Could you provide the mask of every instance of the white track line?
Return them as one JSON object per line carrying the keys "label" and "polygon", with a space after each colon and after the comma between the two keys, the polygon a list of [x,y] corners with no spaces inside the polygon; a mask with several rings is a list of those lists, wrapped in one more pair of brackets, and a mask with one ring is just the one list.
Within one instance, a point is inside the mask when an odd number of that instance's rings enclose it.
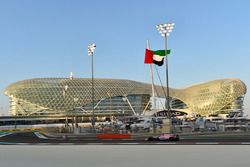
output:
{"label": "white track line", "polygon": [[3,132],[5,133],[0,133],[0,138],[8,135],[13,134],[9,132]]}
{"label": "white track line", "polygon": [[38,132],[34,132],[35,135],[39,138],[44,139],[48,139],[48,137],[47,137],[42,134]]}
{"label": "white track line", "polygon": [[199,145],[216,145],[220,143],[216,142],[197,142],[194,144]]}
{"label": "white track line", "polygon": [[127,145],[136,145],[141,143],[136,143],[138,142],[134,143],[118,143],[116,144]]}
{"label": "white track line", "polygon": [[18,145],[30,145],[35,143],[15,143]]}
{"label": "white track line", "polygon": [[35,145],[50,145],[54,143],[52,143],[38,143]]}
{"label": "white track line", "polygon": [[87,145],[142,145],[146,144],[161,145],[186,145],[184,144],[193,145],[222,145],[229,144],[236,145],[234,144],[241,145],[250,145],[250,142],[236,142],[232,143],[214,142],[202,142],[184,143],[170,143],[166,142],[150,143],[144,143],[132,142],[124,143],[126,142],[103,143],[69,143],[20,143],[4,142],[0,142],[0,145],[75,145],[80,144]]}
{"label": "white track line", "polygon": [[250,145],[250,142],[241,142],[242,145]]}
{"label": "white track line", "polygon": [[162,142],[164,143],[156,143],[154,144],[161,145],[175,145],[177,143],[170,143],[164,142],[166,143]]}

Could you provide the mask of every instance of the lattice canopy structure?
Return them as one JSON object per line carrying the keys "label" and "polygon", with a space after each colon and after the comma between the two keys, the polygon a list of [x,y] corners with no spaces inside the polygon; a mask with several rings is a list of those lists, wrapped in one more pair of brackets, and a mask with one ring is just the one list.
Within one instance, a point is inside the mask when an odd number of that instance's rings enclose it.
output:
{"label": "lattice canopy structure", "polygon": [[[7,87],[5,93],[10,99],[10,112],[14,115],[49,115],[62,114],[69,111],[82,112],[92,112],[91,104],[92,100],[91,95],[91,79],[87,78],[76,78],[72,79],[66,78],[37,78],[35,79],[25,80],[14,83]],[[243,110],[243,98],[246,93],[246,86],[240,79],[222,79],[195,85],[182,89],[170,89],[171,104],[172,108],[186,108],[201,115],[206,115],[221,112],[227,113],[233,110]],[[150,107],[148,104],[152,92],[150,84],[143,83],[129,80],[109,79],[94,79],[95,87],[95,113],[104,113],[111,114],[116,112],[120,112],[128,114],[142,113],[145,108],[149,111]],[[155,86],[157,96],[165,98],[164,93],[166,89],[160,86]],[[67,84],[67,90],[64,89]]]}
{"label": "lattice canopy structure", "polygon": [[206,115],[223,113],[225,114],[235,110],[242,111],[243,109],[243,104],[244,96],[247,90],[246,86],[241,80],[237,79],[224,79],[220,80],[217,80],[191,86],[184,89],[179,90],[175,92],[174,97],[184,102],[187,107],[193,112],[195,112],[201,115]]}

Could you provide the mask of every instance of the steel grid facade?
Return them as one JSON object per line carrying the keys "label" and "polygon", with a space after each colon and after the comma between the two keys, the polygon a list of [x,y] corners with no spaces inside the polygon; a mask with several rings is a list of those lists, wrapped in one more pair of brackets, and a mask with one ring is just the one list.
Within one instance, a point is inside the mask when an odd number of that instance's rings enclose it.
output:
{"label": "steel grid facade", "polygon": [[[10,99],[10,112],[14,115],[30,115],[43,114],[48,115],[55,114],[59,114],[79,108],[89,111],[91,102],[91,79],[87,78],[76,78],[72,79],[66,78],[38,78],[36,79],[25,80],[14,83],[7,87],[5,93]],[[222,79],[195,85],[182,89],[170,89],[170,97],[173,99],[177,99],[185,105],[188,109],[201,115],[206,115],[221,112],[229,112],[233,110],[243,110],[243,98],[247,90],[246,86],[240,79]],[[120,106],[127,111],[130,110],[128,105],[125,105],[122,101],[123,97],[127,97],[131,101],[132,107],[135,107],[137,113],[141,113],[145,107],[151,95],[151,85],[149,84],[128,80],[110,79],[95,79],[95,103],[101,102],[99,110],[101,111],[101,107],[112,110],[116,112]],[[159,86],[155,86],[157,96],[164,97],[164,93],[165,89]],[[64,92],[65,85],[68,85],[68,90]]]}

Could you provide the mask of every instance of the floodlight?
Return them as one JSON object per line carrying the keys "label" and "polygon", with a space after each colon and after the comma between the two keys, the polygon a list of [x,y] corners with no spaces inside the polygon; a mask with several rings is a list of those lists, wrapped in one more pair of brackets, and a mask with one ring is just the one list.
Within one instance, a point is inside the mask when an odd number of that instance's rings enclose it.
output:
{"label": "floodlight", "polygon": [[96,44],[93,43],[93,44],[88,45],[88,50],[87,48],[88,52],[88,55],[91,56],[93,55],[94,51],[95,47],[96,49]]}
{"label": "floodlight", "polygon": [[172,31],[174,27],[174,23],[166,23],[164,24],[160,24],[156,26],[157,29],[162,36],[169,36]]}

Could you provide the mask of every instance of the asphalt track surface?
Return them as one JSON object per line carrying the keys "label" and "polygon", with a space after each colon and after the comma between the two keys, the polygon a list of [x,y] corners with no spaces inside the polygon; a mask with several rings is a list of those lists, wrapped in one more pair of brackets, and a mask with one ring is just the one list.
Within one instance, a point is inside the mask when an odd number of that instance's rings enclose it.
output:
{"label": "asphalt track surface", "polygon": [[240,133],[228,133],[212,134],[180,135],[180,141],[145,141],[145,136],[138,136],[131,139],[122,139],[118,140],[110,139],[106,139],[98,140],[94,137],[89,136],[81,137],[83,136],[77,137],[67,137],[69,138],[61,137],[50,137],[38,132],[20,132],[16,133],[5,134],[0,136],[0,145],[58,145],[250,145],[250,132]]}

